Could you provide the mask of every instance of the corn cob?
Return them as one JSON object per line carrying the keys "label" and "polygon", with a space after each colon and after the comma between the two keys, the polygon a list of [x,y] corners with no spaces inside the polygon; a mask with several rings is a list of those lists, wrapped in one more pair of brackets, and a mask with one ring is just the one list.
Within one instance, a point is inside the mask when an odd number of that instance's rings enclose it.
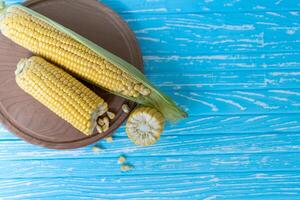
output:
{"label": "corn cob", "polygon": [[102,87],[112,91],[133,97],[137,97],[142,94],[145,95],[150,95],[150,90],[146,88],[141,84],[140,84],[115,66],[99,56],[95,53],[66,34],[60,32],[56,29],[22,10],[18,8],[12,7],[7,10],[7,14],[1,23],[1,29],[3,34],[17,43],[38,55],[42,56],[51,61],[62,66],[71,73],[75,74],[81,78],[89,80],[90,82],[97,83]]}
{"label": "corn cob", "polygon": [[155,107],[163,114],[165,118],[171,121],[175,121],[181,118],[186,117],[186,113],[179,108],[171,99],[162,93],[149,82],[143,74],[132,65],[83,37],[48,18],[30,9],[20,5],[14,5],[4,9],[1,14],[0,19],[0,29],[3,34],[15,42],[36,54],[44,57],[48,60],[62,67],[67,71],[74,75],[100,87],[112,93],[147,106]]}
{"label": "corn cob", "polygon": [[126,125],[126,132],[128,136],[136,145],[145,146],[151,145],[155,143],[160,137],[161,132],[163,131],[164,125],[164,119],[162,115],[155,109],[147,107],[139,107],[133,111],[129,117],[129,118]]}
{"label": "corn cob", "polygon": [[68,122],[83,133],[87,135],[91,135],[96,125],[97,118],[105,113],[108,109],[107,103],[93,92],[73,77],[61,69],[39,57],[35,56],[27,59],[23,59],[18,63],[16,73],[16,81],[20,88],[32,96],[59,116]]}

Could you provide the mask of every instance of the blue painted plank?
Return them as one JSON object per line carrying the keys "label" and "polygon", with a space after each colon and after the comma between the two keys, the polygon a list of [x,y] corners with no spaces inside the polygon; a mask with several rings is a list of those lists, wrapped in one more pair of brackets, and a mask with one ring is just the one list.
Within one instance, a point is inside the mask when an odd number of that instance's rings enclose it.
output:
{"label": "blue painted plank", "polygon": [[122,199],[135,200],[139,199],[152,200],[179,200],[183,199],[187,200],[203,199],[207,200],[218,199],[268,199],[272,200],[293,199],[297,199],[300,194],[299,188],[300,182],[299,174],[286,172],[270,173],[254,173],[210,173],[170,175],[118,176],[99,176],[88,178],[62,178],[40,179],[31,178],[25,179],[1,179],[0,184],[0,198],[15,199],[32,199],[36,198],[41,199],[52,199],[56,198],[63,199]]}
{"label": "blue painted plank", "polygon": [[[216,114],[220,114],[224,115],[231,114],[252,114],[283,113],[287,112],[294,113],[299,113],[299,89],[279,90],[264,90],[240,91],[225,90],[213,91],[192,91],[188,92],[190,88],[187,88],[176,91],[175,93],[167,93],[171,96],[181,105],[185,108],[191,116],[199,115]],[[183,86],[179,84],[176,84],[172,86],[174,87],[176,86],[181,87]],[[223,84],[226,86],[226,83]]]}
{"label": "blue painted plank", "polygon": [[184,71],[174,71],[170,70],[169,73],[161,74],[148,75],[148,78],[156,85],[167,89],[170,87],[176,88],[177,87],[179,91],[182,90],[188,91],[193,90],[199,90],[220,89],[243,89],[284,88],[299,88],[300,76],[299,69],[295,69],[291,70],[269,70],[265,71],[261,70],[257,71],[250,70],[236,71],[208,71],[194,72],[190,73],[188,70]]}
{"label": "blue painted plank", "polygon": [[188,73],[196,73],[218,71],[216,72],[233,71],[247,71],[252,70],[269,72],[266,70],[299,70],[300,66],[299,56],[300,58],[300,52],[293,52],[271,53],[257,53],[253,53],[237,54],[216,54],[186,55],[169,54],[153,55],[146,55],[143,57],[145,65],[145,71],[147,75],[155,75],[165,73],[179,73],[183,72]]}
{"label": "blue painted plank", "polygon": [[57,151],[34,146],[26,143],[23,141],[0,141],[0,161],[15,160],[34,160],[41,159],[45,160],[50,159],[79,159],[86,158],[101,159],[105,157],[109,157],[115,160],[115,157],[122,154],[128,155],[129,157],[152,156],[150,157],[157,156],[159,157],[164,156],[193,155],[197,156],[206,155],[218,155],[231,154],[244,153],[248,154],[265,153],[279,153],[300,152],[300,134],[282,133],[274,134],[276,133],[258,134],[254,133],[250,134],[217,134],[200,136],[202,135],[184,135],[188,133],[187,131],[179,136],[166,136],[165,133],[156,145],[147,147],[140,147],[136,146],[126,137],[114,137],[114,141],[110,143],[103,141],[97,143],[102,147],[101,153],[96,153],[92,151],[92,146],[87,147],[74,150]]}
{"label": "blue painted plank", "polygon": [[[224,173],[251,172],[262,172],[300,171],[298,153],[288,152],[290,153],[270,153],[242,154],[238,153],[234,154],[214,155],[184,155],[150,156],[146,155],[136,157],[128,155],[127,162],[134,166],[134,170],[126,173],[134,175],[153,174],[179,174],[220,172]],[[125,173],[120,171],[120,165],[117,164],[118,156],[113,157],[91,158],[82,158],[54,159],[31,159],[25,160],[13,159],[1,161],[0,170],[0,177],[5,179],[18,178],[36,178],[75,177],[95,177],[105,175],[121,175]],[[13,168],[15,173],[10,173]]]}
{"label": "blue painted plank", "polygon": [[125,16],[125,19],[136,34],[141,46],[144,55],[162,53],[188,55],[210,54],[231,53],[268,52],[282,52],[299,51],[299,36],[298,32],[299,26],[299,19],[300,15],[292,12],[277,11],[279,12],[247,13],[220,13],[198,14],[175,14],[155,16],[138,14],[133,16]]}
{"label": "blue painted plank", "polygon": [[244,0],[239,1],[225,0],[161,0],[156,0],[152,1],[146,0],[126,0],[122,1],[116,0],[102,0],[103,3],[109,6],[115,10],[123,15],[128,14],[149,13],[154,14],[177,13],[196,13],[219,12],[237,12],[254,11],[256,12],[270,10],[270,11],[285,10],[299,10],[300,3],[298,1],[280,0],[275,1],[273,0],[263,0],[265,1],[255,0],[250,1]]}
{"label": "blue painted plank", "polygon": [[[284,0],[263,0],[265,1],[255,0],[250,1],[244,0],[240,1],[224,0],[184,0],[186,1],[178,0],[114,0],[102,0],[101,2],[110,7],[117,12],[123,15],[129,14],[148,13],[154,14],[177,13],[191,13],[224,12],[239,12],[252,11],[256,12],[263,11],[268,11],[291,10],[299,10],[300,3],[298,1]],[[8,4],[24,2],[24,0],[6,0]]]}

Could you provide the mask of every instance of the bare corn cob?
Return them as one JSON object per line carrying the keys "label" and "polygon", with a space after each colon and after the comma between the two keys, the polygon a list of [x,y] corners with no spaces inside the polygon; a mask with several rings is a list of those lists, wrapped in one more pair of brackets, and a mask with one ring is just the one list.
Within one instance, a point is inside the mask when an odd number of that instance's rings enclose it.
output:
{"label": "bare corn cob", "polygon": [[16,81],[20,88],[32,96],[47,107],[52,111],[82,132],[87,135],[91,135],[96,125],[97,117],[103,115],[108,109],[107,103],[101,98],[73,77],[61,69],[49,63],[45,60],[35,56],[28,59],[22,59],[18,64],[16,72]]}
{"label": "bare corn cob", "polygon": [[186,117],[186,113],[179,108],[173,101],[162,93],[149,82],[144,75],[133,66],[120,58],[114,55],[92,42],[48,18],[20,5],[14,5],[4,9],[1,14],[0,19],[0,28],[3,34],[15,42],[28,49],[36,54],[44,57],[52,62],[57,64],[73,74],[94,84],[106,90],[115,94],[148,106],[154,107],[160,111],[167,120],[175,121],[181,118]]}

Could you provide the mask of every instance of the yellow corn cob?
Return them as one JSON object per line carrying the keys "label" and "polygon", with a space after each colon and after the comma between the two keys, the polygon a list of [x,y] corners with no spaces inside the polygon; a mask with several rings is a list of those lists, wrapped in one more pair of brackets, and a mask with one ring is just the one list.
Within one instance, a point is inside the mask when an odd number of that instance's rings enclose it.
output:
{"label": "yellow corn cob", "polygon": [[51,61],[63,67],[68,71],[94,83],[101,87],[117,93],[121,93],[126,96],[137,97],[140,95],[149,95],[151,91],[133,79],[120,69],[104,59],[88,48],[75,40],[66,34],[59,31],[53,27],[47,24],[35,17],[16,7],[9,7],[0,24],[2,32],[5,36],[36,54],[42,56]]}
{"label": "yellow corn cob", "polygon": [[164,125],[164,119],[162,115],[155,109],[147,107],[140,107],[136,109],[135,109],[130,115],[128,120],[126,124],[126,132],[128,136],[136,145],[145,146],[151,145],[155,143],[160,137],[161,132],[163,131]]}
{"label": "yellow corn cob", "polygon": [[74,75],[100,87],[112,93],[126,98],[144,105],[154,107],[161,112],[166,119],[173,121],[186,117],[186,113],[179,108],[172,100],[161,92],[150,83],[142,73],[133,66],[127,62],[109,52],[83,37],[48,18],[32,10],[20,5],[14,5],[0,9],[0,30],[4,35],[20,45],[56,64],[63,68],[67,71]]}
{"label": "yellow corn cob", "polygon": [[107,103],[93,92],[73,77],[61,69],[39,57],[35,56],[28,59],[22,59],[18,64],[16,72],[16,81],[20,88],[32,96],[59,116],[68,122],[83,133],[87,135],[91,135],[96,125],[97,118],[105,113],[108,109]]}

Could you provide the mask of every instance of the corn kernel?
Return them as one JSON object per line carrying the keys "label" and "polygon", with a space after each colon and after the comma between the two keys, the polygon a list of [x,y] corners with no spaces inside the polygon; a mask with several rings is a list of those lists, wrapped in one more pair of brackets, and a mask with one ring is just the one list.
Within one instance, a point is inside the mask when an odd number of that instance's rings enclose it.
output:
{"label": "corn kernel", "polygon": [[121,171],[125,172],[130,171],[134,168],[133,167],[129,165],[122,165],[121,167]]}
{"label": "corn kernel", "polygon": [[101,152],[102,149],[98,146],[93,146],[92,149],[92,151],[97,152]]}
{"label": "corn kernel", "polygon": [[109,143],[113,142],[113,138],[110,136],[105,138],[108,143]]}
{"label": "corn kernel", "polygon": [[120,156],[118,160],[118,164],[123,164],[126,160],[127,159],[123,156]]}
{"label": "corn kernel", "polygon": [[123,104],[122,107],[123,112],[128,113],[129,113],[130,110],[128,105],[127,104]]}
{"label": "corn kernel", "polygon": [[115,118],[115,114],[113,112],[109,112],[108,110],[107,115],[109,118],[109,119],[113,120]]}

